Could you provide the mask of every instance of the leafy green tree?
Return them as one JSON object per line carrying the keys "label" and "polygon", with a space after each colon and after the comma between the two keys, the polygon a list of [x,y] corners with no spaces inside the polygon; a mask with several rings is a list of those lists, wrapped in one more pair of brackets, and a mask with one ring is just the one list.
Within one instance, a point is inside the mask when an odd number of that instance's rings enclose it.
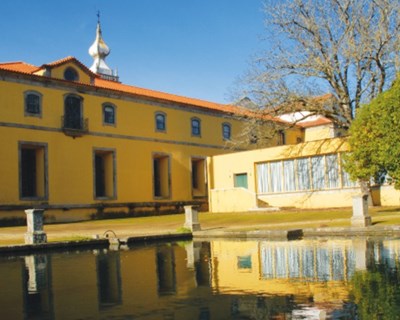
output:
{"label": "leafy green tree", "polygon": [[379,178],[385,175],[389,177],[389,182],[393,182],[396,189],[400,189],[400,83],[400,78],[393,85],[390,89],[382,93],[369,104],[359,109],[356,117],[351,126],[349,142],[351,151],[347,156],[345,160],[345,168],[353,180],[358,180],[367,186],[372,176],[378,182]]}

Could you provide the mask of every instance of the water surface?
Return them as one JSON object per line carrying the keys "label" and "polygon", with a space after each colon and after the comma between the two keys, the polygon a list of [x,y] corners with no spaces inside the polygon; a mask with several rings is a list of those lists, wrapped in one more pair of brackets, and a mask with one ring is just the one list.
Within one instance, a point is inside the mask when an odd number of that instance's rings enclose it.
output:
{"label": "water surface", "polygon": [[267,241],[233,241],[221,240],[196,242],[156,243],[117,250],[108,249],[61,252],[23,256],[0,256],[1,293],[0,298],[0,319],[202,319],[396,319],[400,313],[400,275],[399,268],[400,240],[335,239],[331,240]]}

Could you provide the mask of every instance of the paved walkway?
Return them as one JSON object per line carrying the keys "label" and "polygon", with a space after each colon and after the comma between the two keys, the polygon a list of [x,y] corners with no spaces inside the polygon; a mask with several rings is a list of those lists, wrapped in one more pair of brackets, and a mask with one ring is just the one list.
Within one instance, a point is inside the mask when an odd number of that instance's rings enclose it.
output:
{"label": "paved walkway", "polygon": [[[378,224],[367,228],[330,228],[324,227],[333,220],[323,219],[322,220],[306,222],[302,221],[298,221],[287,223],[252,224],[250,223],[214,222],[201,223],[202,231],[193,233],[195,237],[204,238],[222,237],[235,238],[287,238],[291,236],[299,237],[332,236],[377,235],[396,235],[400,236],[400,226],[395,225],[389,226],[382,226]],[[60,224],[50,224],[43,226],[49,242],[56,242],[75,241],[93,239],[97,238],[102,239],[108,234],[108,237],[127,238],[146,238],[155,236],[180,235],[184,222],[184,214],[161,218],[153,217],[145,220],[135,219],[102,220]],[[25,225],[21,227],[14,227],[0,228],[0,246],[7,246],[20,245],[24,244],[24,236],[27,229]],[[336,219],[335,222],[348,222],[348,219]],[[316,225],[321,226],[317,228],[307,228],[307,226]]]}

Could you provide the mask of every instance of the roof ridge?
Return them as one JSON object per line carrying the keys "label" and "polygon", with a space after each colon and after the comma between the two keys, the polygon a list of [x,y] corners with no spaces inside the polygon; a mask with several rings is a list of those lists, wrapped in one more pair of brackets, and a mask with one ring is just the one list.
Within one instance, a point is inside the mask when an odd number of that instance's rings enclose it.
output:
{"label": "roof ridge", "polygon": [[37,66],[23,61],[10,61],[8,62],[1,62],[0,65],[4,65],[19,64],[29,65],[30,66],[35,67]]}
{"label": "roof ridge", "polygon": [[[153,89],[146,88],[138,86],[117,82],[101,78],[96,78],[94,85],[99,87],[111,89],[118,89],[115,87],[121,87],[120,89],[126,88],[135,89],[139,91],[156,94],[164,95],[172,98],[188,100],[202,104],[207,104],[224,107],[233,107],[237,108],[239,107],[232,104],[227,104],[215,102],[210,101],[198,98],[189,97],[184,95],[175,94]],[[111,85],[111,87],[107,86],[102,86],[102,83]]]}

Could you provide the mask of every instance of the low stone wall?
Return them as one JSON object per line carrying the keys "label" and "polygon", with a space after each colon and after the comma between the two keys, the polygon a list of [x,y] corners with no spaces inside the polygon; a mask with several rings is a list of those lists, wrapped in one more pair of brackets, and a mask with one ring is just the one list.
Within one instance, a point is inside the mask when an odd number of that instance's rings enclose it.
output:
{"label": "low stone wall", "polygon": [[172,202],[173,201],[157,202],[127,203],[110,203],[79,205],[48,205],[32,204],[25,206],[0,206],[0,227],[5,226],[11,226],[26,225],[26,216],[24,210],[32,208],[45,209],[44,223],[72,222],[90,220],[148,216],[172,214],[184,212],[184,206],[189,205],[195,205],[199,211],[208,211],[208,204],[207,199],[198,199],[200,200]]}

